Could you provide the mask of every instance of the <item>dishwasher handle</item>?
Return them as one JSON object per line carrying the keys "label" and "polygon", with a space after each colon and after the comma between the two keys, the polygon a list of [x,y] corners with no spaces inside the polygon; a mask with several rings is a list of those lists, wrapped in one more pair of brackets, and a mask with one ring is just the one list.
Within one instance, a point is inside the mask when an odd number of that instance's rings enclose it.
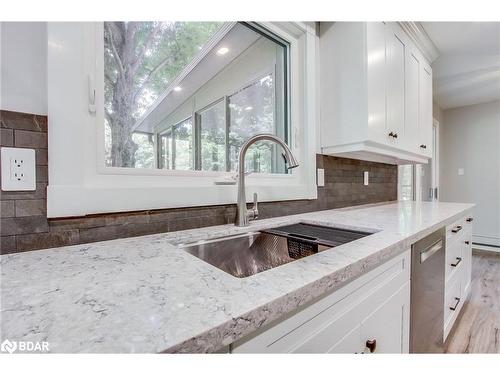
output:
{"label": "dishwasher handle", "polygon": [[420,252],[420,263],[423,263],[433,255],[437,252],[443,248],[443,241],[441,238],[440,240],[436,242],[432,245]]}

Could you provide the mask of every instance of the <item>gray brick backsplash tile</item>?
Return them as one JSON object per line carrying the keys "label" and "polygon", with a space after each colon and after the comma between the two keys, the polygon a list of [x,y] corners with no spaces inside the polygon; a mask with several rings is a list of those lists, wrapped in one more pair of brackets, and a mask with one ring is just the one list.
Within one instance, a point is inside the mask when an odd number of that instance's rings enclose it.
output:
{"label": "gray brick backsplash tile", "polygon": [[47,166],[48,164],[48,150],[46,149],[36,149],[36,165]]}
{"label": "gray brick backsplash tile", "polygon": [[13,134],[13,130],[9,129],[6,129],[2,128],[1,130],[0,128],[0,146],[11,147],[13,146],[14,142]]}
{"label": "gray brick backsplash tile", "polygon": [[0,254],[5,254],[17,252],[16,241],[16,236],[3,236],[1,237],[0,238]]}
{"label": "gray brick backsplash tile", "polygon": [[46,199],[34,199],[32,200],[15,200],[15,217],[37,216],[46,214]]}
{"label": "gray brick backsplash tile", "polygon": [[42,182],[47,183],[48,181],[48,168],[47,166],[43,166],[37,165],[36,168],[36,182]]}
{"label": "gray brick backsplash tile", "polygon": [[113,214],[104,217],[105,223],[103,224],[107,226],[111,225],[132,224],[141,224],[149,222],[149,216],[147,212],[137,212],[139,213],[121,214]]}
{"label": "gray brick backsplash tile", "polygon": [[19,130],[15,130],[15,136],[14,134],[15,142],[14,141],[15,147],[34,148],[47,148],[47,133],[38,132],[32,131]]}
{"label": "gray brick backsplash tile", "polygon": [[2,218],[1,221],[1,229],[0,231],[2,236],[22,234],[36,233],[47,232],[49,228],[48,225],[47,218],[44,216],[33,216],[29,217],[24,217]]}
{"label": "gray brick backsplash tile", "polygon": [[78,230],[72,230],[68,231],[55,233],[41,233],[22,235],[17,235],[17,251],[21,252],[24,251],[34,250],[47,248],[64,246],[77,244],[80,243],[79,232]]}
{"label": "gray brick backsplash tile", "polygon": [[84,229],[79,229],[80,241],[81,243],[85,243],[108,240],[119,238],[116,236],[118,235],[117,226],[103,226],[99,227]]}
{"label": "gray brick backsplash tile", "polygon": [[106,216],[90,216],[88,217],[71,218],[51,219],[49,221],[49,227],[51,232],[55,232],[66,231],[72,229],[86,229],[100,227],[104,227],[106,224]]}
{"label": "gray brick backsplash tile", "polygon": [[1,201],[0,211],[2,219],[3,218],[15,217],[15,202],[13,201]]}
{"label": "gray brick backsplash tile", "polygon": [[2,110],[0,113],[0,120],[1,126],[7,128],[11,129],[26,130],[38,132],[47,132],[47,117],[38,115],[16,112]]}

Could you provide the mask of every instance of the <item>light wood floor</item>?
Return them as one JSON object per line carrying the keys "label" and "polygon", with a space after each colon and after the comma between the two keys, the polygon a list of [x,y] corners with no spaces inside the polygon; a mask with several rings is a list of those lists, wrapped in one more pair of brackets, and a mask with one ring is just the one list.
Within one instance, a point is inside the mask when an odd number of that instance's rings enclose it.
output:
{"label": "light wood floor", "polygon": [[497,253],[475,250],[474,249],[472,261],[472,279],[470,299],[465,305],[457,322],[446,343],[446,353],[500,353],[500,253]]}

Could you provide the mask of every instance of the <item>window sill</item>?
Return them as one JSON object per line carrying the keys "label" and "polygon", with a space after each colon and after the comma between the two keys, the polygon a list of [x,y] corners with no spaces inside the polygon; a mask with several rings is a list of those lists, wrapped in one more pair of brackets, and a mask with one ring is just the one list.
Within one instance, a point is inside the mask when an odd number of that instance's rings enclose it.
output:
{"label": "window sill", "polygon": [[[191,185],[149,186],[146,195],[144,186],[130,186],[121,184],[117,187],[104,184],[84,186],[74,186],[48,185],[47,194],[48,201],[47,214],[48,218],[59,217],[82,216],[93,214],[160,209],[205,206],[228,204],[236,204],[237,196],[237,185],[216,185],[212,182],[208,183],[201,178],[200,183]],[[271,185],[262,178],[247,179],[247,199],[249,203],[254,191],[258,194],[260,202],[306,199],[317,199],[317,188],[306,185],[293,184],[291,176],[286,176],[279,178]],[[176,184],[181,182],[175,180]],[[114,185],[117,180],[113,180]]]}

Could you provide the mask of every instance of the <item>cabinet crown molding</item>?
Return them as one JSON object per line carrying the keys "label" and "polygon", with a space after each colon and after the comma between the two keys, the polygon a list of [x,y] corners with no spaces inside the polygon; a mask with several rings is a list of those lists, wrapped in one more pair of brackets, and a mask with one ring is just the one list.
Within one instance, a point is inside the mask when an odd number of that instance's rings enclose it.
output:
{"label": "cabinet crown molding", "polygon": [[422,25],[418,22],[398,22],[401,27],[407,34],[420,51],[428,61],[430,63],[436,60],[440,53],[434,43],[428,35]]}

